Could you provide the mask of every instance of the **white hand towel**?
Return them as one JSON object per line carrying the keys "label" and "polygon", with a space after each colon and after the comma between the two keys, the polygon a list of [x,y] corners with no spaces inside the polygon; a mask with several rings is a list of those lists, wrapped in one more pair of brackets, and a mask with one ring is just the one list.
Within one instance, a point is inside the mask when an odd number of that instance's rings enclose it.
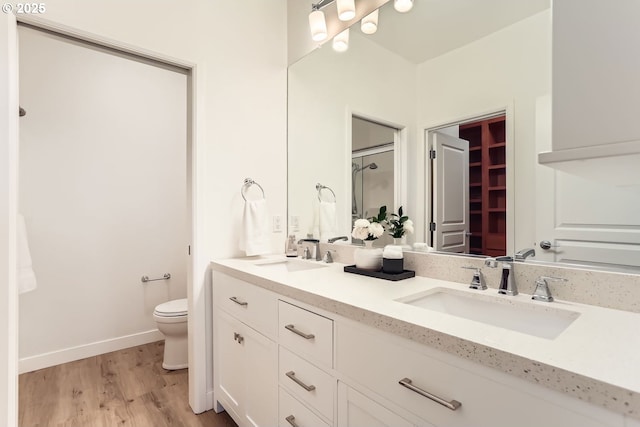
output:
{"label": "white hand towel", "polygon": [[331,202],[321,201],[319,204],[319,210],[318,214],[319,222],[319,232],[320,240],[324,242],[328,240],[329,238],[336,237],[336,202]]}
{"label": "white hand towel", "polygon": [[17,257],[18,289],[19,293],[23,293],[34,290],[36,289],[37,285],[36,277],[32,267],[32,261],[28,243],[25,221],[23,215],[18,215],[17,220]]}
{"label": "white hand towel", "polygon": [[266,254],[271,252],[270,237],[268,231],[268,213],[265,199],[250,201],[245,201],[241,230],[240,249],[245,251],[246,255],[250,256]]}

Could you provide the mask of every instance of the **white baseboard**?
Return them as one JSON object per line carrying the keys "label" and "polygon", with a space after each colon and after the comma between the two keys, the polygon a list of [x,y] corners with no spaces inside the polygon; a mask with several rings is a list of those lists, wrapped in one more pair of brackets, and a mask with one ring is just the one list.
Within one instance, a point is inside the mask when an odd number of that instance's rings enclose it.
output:
{"label": "white baseboard", "polygon": [[19,359],[19,374],[57,365],[106,353],[153,342],[165,339],[163,334],[156,329],[139,333],[73,347]]}

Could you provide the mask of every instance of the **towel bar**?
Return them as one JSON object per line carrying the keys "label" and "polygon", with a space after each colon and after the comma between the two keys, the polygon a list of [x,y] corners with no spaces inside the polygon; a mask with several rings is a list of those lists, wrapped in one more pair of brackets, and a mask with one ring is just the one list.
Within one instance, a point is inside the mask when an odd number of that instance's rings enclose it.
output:
{"label": "towel bar", "polygon": [[170,273],[166,273],[160,278],[150,279],[148,275],[147,277],[146,275],[141,277],[141,282],[145,283],[146,282],[163,280],[167,280],[171,278],[171,274]]}
{"label": "towel bar", "polygon": [[243,186],[241,188],[241,192],[242,198],[246,201],[248,200],[247,199],[245,195],[245,191],[250,187],[255,184],[261,191],[263,200],[265,197],[265,193],[263,188],[256,182],[253,179],[249,178],[245,178]]}
{"label": "towel bar", "polygon": [[317,196],[319,201],[322,202],[321,193],[321,191],[325,189],[329,191],[330,191],[333,196],[334,200],[333,203],[337,202],[337,199],[335,194],[333,190],[330,188],[319,183],[316,184],[316,189],[318,192],[318,196]]}

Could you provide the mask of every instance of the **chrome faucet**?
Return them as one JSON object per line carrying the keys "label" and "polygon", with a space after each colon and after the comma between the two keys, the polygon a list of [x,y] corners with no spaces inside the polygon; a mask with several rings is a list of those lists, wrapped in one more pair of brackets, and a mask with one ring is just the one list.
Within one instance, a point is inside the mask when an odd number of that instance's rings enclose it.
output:
{"label": "chrome faucet", "polygon": [[531,299],[539,301],[549,302],[553,302],[554,300],[549,287],[547,281],[562,281],[566,282],[568,280],[564,278],[553,277],[547,276],[540,276],[536,281],[536,287]]}
{"label": "chrome faucet", "polygon": [[471,266],[464,266],[460,268],[475,270],[472,280],[470,284],[469,288],[473,289],[482,290],[486,290],[487,288],[480,268]]}
{"label": "chrome faucet", "polygon": [[[314,259],[314,256],[316,261],[320,261],[322,258],[320,254],[319,241],[318,239],[302,239],[298,242],[304,246],[302,258],[305,259]],[[313,247],[313,255],[310,248],[310,247]],[[306,244],[308,243],[314,244],[311,246]]]}
{"label": "chrome faucet", "polygon": [[338,236],[340,237],[335,237],[328,239],[328,243],[333,243],[340,240],[348,241],[348,237],[346,236]]}
{"label": "chrome faucet", "polygon": [[518,261],[523,261],[528,257],[535,257],[535,249],[533,248],[527,248],[519,251],[515,254],[515,260]]}
{"label": "chrome faucet", "polygon": [[514,260],[511,256],[503,256],[501,257],[485,259],[485,265],[496,269],[498,262],[502,270],[500,282],[497,293],[512,296],[516,296],[518,292],[513,272],[512,264]]}

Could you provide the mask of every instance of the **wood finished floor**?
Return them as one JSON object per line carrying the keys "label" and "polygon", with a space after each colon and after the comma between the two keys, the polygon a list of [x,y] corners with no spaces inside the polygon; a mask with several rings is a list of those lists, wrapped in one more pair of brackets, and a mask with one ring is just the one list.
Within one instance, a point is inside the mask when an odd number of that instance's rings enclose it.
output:
{"label": "wood finished floor", "polygon": [[19,427],[36,427],[45,426],[68,427],[90,426],[101,427],[127,426],[142,427],[189,427],[193,426],[224,427],[238,427],[225,411],[220,414],[210,411],[197,415],[193,414],[188,404],[188,370],[168,371],[161,367],[165,342],[160,341],[19,375]]}

